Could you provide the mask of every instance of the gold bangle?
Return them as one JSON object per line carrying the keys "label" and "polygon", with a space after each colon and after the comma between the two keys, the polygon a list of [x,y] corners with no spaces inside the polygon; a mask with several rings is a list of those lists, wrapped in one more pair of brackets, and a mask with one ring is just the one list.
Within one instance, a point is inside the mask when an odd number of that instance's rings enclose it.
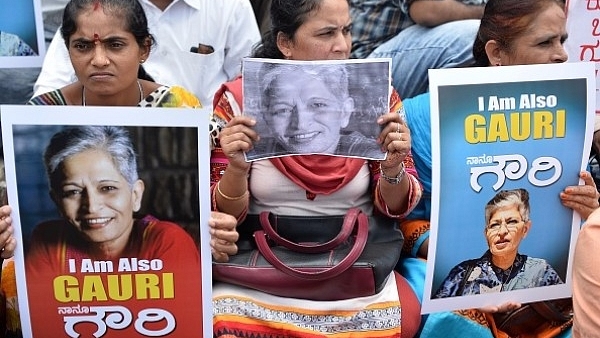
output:
{"label": "gold bangle", "polygon": [[235,201],[240,200],[246,197],[249,193],[247,190],[241,195],[240,196],[232,197],[225,194],[221,191],[220,186],[220,181],[219,181],[216,186],[216,189],[219,195],[220,195],[226,200],[231,201]]}

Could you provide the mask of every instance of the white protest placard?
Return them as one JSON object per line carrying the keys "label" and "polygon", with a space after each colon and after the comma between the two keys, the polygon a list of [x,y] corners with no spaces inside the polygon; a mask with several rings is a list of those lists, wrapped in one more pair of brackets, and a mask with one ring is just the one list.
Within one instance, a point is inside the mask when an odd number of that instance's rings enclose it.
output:
{"label": "white protest placard", "polygon": [[[8,197],[18,245],[15,260],[20,315],[24,337],[62,336],[67,337],[145,337],[166,336],[189,337],[212,337],[212,285],[208,222],[210,215],[208,117],[211,109],[53,106],[4,106],[0,108]],[[123,247],[116,255],[104,248]]]}
{"label": "white protest placard", "polygon": [[[425,288],[422,307],[422,313],[500,305],[509,301],[530,302],[571,296],[571,264],[574,245],[581,222],[578,214],[562,205],[558,194],[568,186],[581,184],[578,173],[586,169],[592,135],[595,104],[594,64],[589,62],[573,63],[430,70],[432,138],[432,160],[433,166],[431,227]],[[517,208],[515,202],[495,205],[508,191],[519,191],[520,200],[528,200]]]}

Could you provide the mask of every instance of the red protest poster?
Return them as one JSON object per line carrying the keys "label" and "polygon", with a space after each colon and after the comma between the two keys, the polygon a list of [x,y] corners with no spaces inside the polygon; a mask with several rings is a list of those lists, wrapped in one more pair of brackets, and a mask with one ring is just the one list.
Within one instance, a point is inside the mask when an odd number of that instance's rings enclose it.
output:
{"label": "red protest poster", "polygon": [[82,107],[1,106],[2,124],[9,204],[13,207],[15,232],[20,244],[14,257],[23,337],[199,337],[212,335],[210,250],[208,243],[208,165],[207,110],[144,108],[144,121],[132,120],[132,108]]}

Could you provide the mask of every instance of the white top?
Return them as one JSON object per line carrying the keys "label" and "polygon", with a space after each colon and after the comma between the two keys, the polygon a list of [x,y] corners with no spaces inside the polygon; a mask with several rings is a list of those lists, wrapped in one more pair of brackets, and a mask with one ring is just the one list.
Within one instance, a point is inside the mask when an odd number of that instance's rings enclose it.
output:
{"label": "white top", "polygon": [[[170,86],[179,85],[194,93],[204,106],[211,106],[214,94],[221,84],[234,78],[241,72],[241,64],[242,58],[249,55],[253,46],[260,41],[260,34],[249,0],[174,0],[163,12],[148,0],[138,0],[142,5],[148,18],[149,28],[156,41],[151,51],[149,59],[144,63],[144,67],[157,83]],[[34,96],[60,88],[77,80],[72,67],[64,41],[58,31],[47,50],[41,72],[34,86]],[[191,47],[197,47],[200,43],[214,47],[214,52],[206,55],[190,52]]]}
{"label": "white top", "polygon": [[345,215],[350,207],[355,206],[363,210],[367,215],[371,215],[373,211],[373,204],[372,193],[369,188],[371,181],[367,160],[355,177],[338,191],[328,195],[317,195],[314,200],[307,200],[306,195],[306,190],[297,185],[283,174],[268,160],[260,160],[252,163],[249,182],[252,198],[249,207],[249,214],[259,214],[263,211],[270,211],[278,215],[295,216],[312,216]]}

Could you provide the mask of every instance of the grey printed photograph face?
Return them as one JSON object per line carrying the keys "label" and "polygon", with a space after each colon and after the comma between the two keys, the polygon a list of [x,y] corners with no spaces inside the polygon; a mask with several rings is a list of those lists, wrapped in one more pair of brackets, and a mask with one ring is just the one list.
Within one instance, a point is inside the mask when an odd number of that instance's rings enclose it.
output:
{"label": "grey printed photograph face", "polygon": [[[334,153],[339,142],[341,129],[346,127],[354,108],[353,99],[349,97],[346,84],[345,90],[341,89],[334,93],[335,89],[327,86],[327,82],[344,81],[345,73],[341,67],[338,72],[332,72],[328,74],[298,70],[295,74],[294,82],[289,82],[284,74],[273,76],[265,91],[266,106],[265,119],[268,126],[272,131],[278,143],[287,151],[302,153]],[[338,82],[338,88],[343,86]]]}
{"label": "grey printed photograph face", "polygon": [[[244,113],[257,119],[256,130],[261,137],[253,149],[245,154],[248,161],[290,155],[315,154],[354,157],[373,159],[383,159],[386,155],[380,148],[376,140],[381,130],[376,121],[377,117],[388,111],[389,77],[388,64],[384,62],[373,62],[321,61],[304,62],[287,60],[274,62],[260,59],[247,59],[244,63]],[[373,88],[370,93],[365,86]]]}

